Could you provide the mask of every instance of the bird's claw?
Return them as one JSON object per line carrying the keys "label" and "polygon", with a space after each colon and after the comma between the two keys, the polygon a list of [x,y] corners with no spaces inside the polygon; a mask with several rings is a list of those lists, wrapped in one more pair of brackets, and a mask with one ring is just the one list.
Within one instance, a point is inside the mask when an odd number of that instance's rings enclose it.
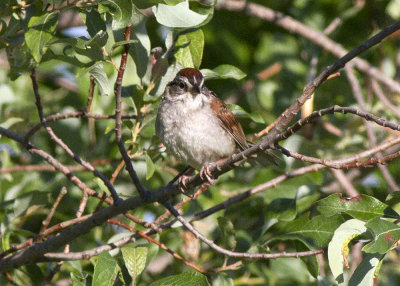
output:
{"label": "bird's claw", "polygon": [[211,173],[211,167],[213,167],[213,163],[206,163],[201,169],[199,174],[201,179],[204,181],[208,181],[206,182],[211,185],[215,184],[216,180],[216,179]]}

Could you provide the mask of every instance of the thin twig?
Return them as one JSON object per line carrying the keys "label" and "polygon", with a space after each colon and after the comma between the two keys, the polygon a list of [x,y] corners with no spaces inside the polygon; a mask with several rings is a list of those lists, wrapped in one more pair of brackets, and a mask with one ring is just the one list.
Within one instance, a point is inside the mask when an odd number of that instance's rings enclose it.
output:
{"label": "thin twig", "polygon": [[[314,164],[309,166],[303,167],[279,176],[269,181],[254,187],[244,192],[234,196],[208,209],[198,213],[196,213],[190,221],[191,222],[202,219],[221,210],[226,208],[231,205],[239,202],[262,191],[273,188],[278,184],[288,179],[292,178],[312,172],[315,172],[321,169],[326,168],[326,166],[319,164]],[[396,138],[383,143],[378,146],[354,155],[347,158],[337,160],[331,162],[335,164],[340,164],[344,166],[350,166],[354,162],[358,162],[360,158],[367,157],[389,148],[392,146],[400,143],[400,138]]]}
{"label": "thin twig", "polygon": [[204,273],[208,272],[203,269],[188,261],[171,249],[164,244],[159,241],[154,239],[142,232],[137,230],[134,228],[119,221],[111,219],[107,221],[112,224],[120,226],[132,232],[136,233],[143,238],[147,240],[151,243],[153,243],[157,245],[169,253],[174,257],[181,261],[186,265],[190,267],[191,267],[197,271],[203,273]]}
{"label": "thin twig", "polygon": [[82,159],[75,153],[69,148],[69,146],[64,143],[62,139],[57,136],[52,129],[48,124],[43,113],[39,91],[38,85],[37,85],[35,69],[33,69],[31,73],[31,77],[33,89],[36,100],[36,104],[41,122],[42,122],[51,138],[53,140],[63,149],[65,150],[67,154],[71,156],[75,161],[85,167],[89,170],[93,172],[94,175],[102,180],[110,192],[112,196],[115,204],[120,200],[120,199],[114,187],[110,182],[107,177],[100,172],[95,168],[88,162]]}
{"label": "thin twig", "polygon": [[330,171],[339,183],[342,186],[346,193],[350,198],[355,197],[357,197],[359,194],[350,181],[345,175],[343,171],[341,170],[335,169],[331,169]]}
{"label": "thin twig", "polygon": [[[324,33],[313,29],[294,19],[288,16],[261,5],[241,0],[226,0],[218,2],[217,9],[225,9],[231,11],[245,12],[248,14],[270,22],[279,26],[287,30],[292,33],[296,33],[304,37],[314,43],[322,47],[337,57],[342,57],[349,52],[341,45],[328,38]],[[360,58],[355,58],[354,63],[357,68],[370,76],[383,83],[393,91],[399,93],[400,91],[400,84],[392,79],[386,76],[379,70],[371,65],[366,61]],[[400,24],[399,20],[394,25]]]}
{"label": "thin twig", "polygon": [[95,86],[95,80],[93,76],[91,74],[90,79],[90,86],[89,90],[88,99],[86,107],[86,113],[89,113],[91,108]]}
{"label": "thin twig", "polygon": [[217,245],[211,240],[207,238],[198,231],[188,222],[181,216],[177,210],[173,208],[173,207],[170,203],[166,203],[165,206],[183,225],[199,239],[205,243],[213,249],[220,253],[230,257],[240,258],[255,259],[272,259],[284,257],[296,257],[311,256],[319,254],[324,252],[324,250],[315,250],[300,252],[288,253],[284,252],[278,253],[248,253],[236,252],[225,249]]}
{"label": "thin twig", "polygon": [[56,209],[61,201],[61,200],[66,193],[67,195],[67,190],[65,186],[61,188],[61,190],[49,213],[46,218],[42,223],[42,225],[41,229],[39,233],[39,237],[43,237],[43,234],[44,232],[47,228],[54,214]]}
{"label": "thin twig", "polygon": [[[361,87],[356,77],[353,69],[351,65],[347,65],[345,68],[347,77],[351,86],[354,96],[359,106],[362,111],[367,111],[367,106],[365,102],[362,94]],[[392,191],[399,189],[395,181],[389,172],[386,166],[379,164],[378,166],[385,180],[388,184],[389,190]],[[375,134],[374,134],[370,124],[364,118],[363,121],[367,132],[367,136],[372,147],[374,147],[378,144],[376,142],[377,140]],[[381,158],[383,154],[377,153],[377,158]]]}
{"label": "thin twig", "polygon": [[[139,194],[142,198],[146,196],[147,191],[142,184],[135,171],[133,167],[132,162],[125,148],[124,143],[122,139],[122,133],[121,126],[122,128],[121,105],[121,101],[122,81],[124,74],[126,66],[127,58],[130,45],[125,43],[123,53],[122,53],[120,66],[119,68],[115,86],[115,96],[116,100],[115,115],[115,127],[116,139],[118,146],[120,152],[125,162],[126,168],[131,178],[137,189]],[[131,24],[125,28],[124,39],[127,42],[130,38],[131,28]]]}
{"label": "thin twig", "polygon": [[[237,162],[245,160],[255,153],[266,149],[283,139],[278,134],[284,131],[286,127],[297,113],[306,100],[310,98],[310,97],[320,85],[326,81],[329,76],[335,73],[342,68],[351,60],[366,50],[379,43],[385,38],[400,29],[400,21],[397,22],[387,27],[380,32],[349,52],[333,64],[329,66],[313,81],[306,85],[302,94],[285,112],[280,115],[280,120],[260,142],[240,153],[234,155],[218,164],[213,165],[210,169],[210,172],[215,178],[233,168]],[[190,178],[185,182],[188,189],[200,184],[204,181],[197,175]]]}
{"label": "thin twig", "polygon": [[[57,169],[50,165],[17,165],[7,168],[0,168],[0,174],[4,173],[25,172],[52,172],[57,171]],[[94,166],[102,166],[110,163],[114,160],[110,159],[100,159],[90,162]],[[80,165],[75,165],[73,166],[66,166],[71,172],[78,171],[91,171],[86,168]]]}
{"label": "thin twig", "polygon": [[384,105],[390,109],[396,116],[399,120],[400,118],[400,108],[391,103],[387,97],[386,97],[381,88],[375,79],[372,79],[371,81],[371,85],[374,93]]}
{"label": "thin twig", "polygon": [[[64,119],[77,118],[82,118],[80,117],[88,118],[92,118],[96,120],[107,119],[115,119],[115,115],[105,115],[93,113],[88,113],[85,111],[72,111],[74,112],[63,113],[59,113],[47,116],[45,119],[46,122],[52,122]],[[28,141],[30,137],[31,137],[43,126],[43,122],[40,122],[35,125],[26,133],[25,137],[25,141]],[[122,115],[122,119],[135,119],[137,115]]]}

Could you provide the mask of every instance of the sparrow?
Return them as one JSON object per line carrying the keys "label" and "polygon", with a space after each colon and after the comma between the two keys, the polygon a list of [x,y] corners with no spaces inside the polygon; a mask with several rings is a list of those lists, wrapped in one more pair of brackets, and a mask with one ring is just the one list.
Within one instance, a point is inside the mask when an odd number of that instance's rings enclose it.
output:
{"label": "sparrow", "polygon": [[[164,94],[158,110],[156,121],[156,134],[164,145],[169,153],[173,155],[179,160],[200,171],[200,177],[211,184],[215,184],[215,179],[210,172],[210,167],[214,164],[232,155],[237,151],[242,151],[248,148],[250,143],[247,140],[242,127],[234,115],[228,108],[224,102],[217,98],[216,94],[208,89],[204,84],[204,78],[202,74],[199,70],[192,68],[184,68],[178,72],[175,78],[166,86]],[[271,153],[265,153],[268,159],[274,161],[271,157]],[[180,183],[184,182],[180,179]]]}

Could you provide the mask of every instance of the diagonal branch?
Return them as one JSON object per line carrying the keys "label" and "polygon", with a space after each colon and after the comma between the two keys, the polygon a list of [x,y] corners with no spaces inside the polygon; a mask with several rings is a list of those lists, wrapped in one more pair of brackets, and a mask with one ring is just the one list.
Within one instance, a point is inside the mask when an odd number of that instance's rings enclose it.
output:
{"label": "diagonal branch", "polygon": [[[235,1],[237,0],[227,0],[223,1],[219,1],[216,7],[219,9],[225,9],[231,11],[245,12],[248,14],[275,24],[287,30],[292,33],[296,33],[318,45],[338,57],[344,57],[348,52],[345,48],[328,37],[322,32],[313,29],[296,20],[291,17],[261,5],[253,3],[249,3],[243,0]],[[376,68],[372,66],[366,61],[355,57],[354,62],[356,68],[388,86],[393,91],[399,93],[400,91],[400,84],[382,73]]]}
{"label": "diagonal branch", "polygon": [[[379,43],[388,36],[392,34],[400,29],[400,21],[397,21],[349,52],[333,64],[329,66],[315,79],[306,86],[302,94],[285,112],[280,115],[280,120],[260,142],[240,153],[234,155],[218,164],[213,165],[210,169],[212,175],[216,177],[232,169],[238,161],[246,160],[250,156],[260,150],[266,150],[282,139],[278,135],[283,131],[300,109],[307,99],[309,99],[318,87],[327,80],[329,76],[333,74],[345,66],[350,61],[363,52],[375,45]],[[185,184],[189,190],[190,189],[204,182],[203,181],[198,174],[186,180]]]}

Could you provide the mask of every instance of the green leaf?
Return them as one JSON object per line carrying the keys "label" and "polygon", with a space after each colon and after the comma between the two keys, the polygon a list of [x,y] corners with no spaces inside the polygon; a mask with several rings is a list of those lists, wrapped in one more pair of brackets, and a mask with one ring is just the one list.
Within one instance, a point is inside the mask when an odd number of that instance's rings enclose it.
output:
{"label": "green leaf", "polygon": [[337,227],[343,222],[343,218],[340,216],[335,216],[328,219],[323,216],[319,216],[313,217],[310,221],[305,214],[299,218],[288,223],[286,229],[286,233],[273,239],[274,240],[299,240],[305,244],[308,248],[313,249],[323,248],[328,244],[332,237]]}
{"label": "green leaf", "polygon": [[98,257],[97,262],[95,266],[94,271],[92,283],[92,286],[108,286],[113,285],[114,282],[116,278],[116,276],[119,270],[119,267],[116,260],[110,255],[108,251],[103,251]]}
{"label": "green leaf", "polygon": [[236,67],[235,67],[231,65],[223,64],[225,65],[220,65],[215,68],[212,70],[206,69],[202,69],[201,71],[203,75],[206,79],[213,79],[218,78],[225,79],[230,78],[238,80],[243,79],[246,75],[245,73]]}
{"label": "green leaf", "polygon": [[[319,274],[319,266],[318,259],[316,255],[311,255],[313,256],[304,256],[299,258],[305,263],[305,264],[307,268],[311,275],[315,278],[317,278]],[[300,241],[296,240],[297,241],[294,241],[296,247],[296,251],[299,252],[303,251],[307,251],[311,250],[305,244]]]}
{"label": "green leaf", "polygon": [[317,202],[317,210],[323,215],[328,217],[337,214],[345,213],[357,219],[366,220],[378,217],[399,218],[400,216],[394,210],[384,203],[375,198],[371,196],[365,195],[360,195],[356,197],[348,199],[349,198],[342,198],[341,194],[333,194]]}
{"label": "green leaf", "polygon": [[96,64],[96,65],[88,69],[88,71],[95,79],[96,83],[99,87],[99,91],[101,95],[112,95],[114,91],[113,92],[113,87],[111,82],[103,70],[103,65],[101,64]]}
{"label": "green leaf", "polygon": [[136,66],[136,70],[139,78],[143,78],[146,73],[147,69],[148,61],[150,55],[151,45],[150,39],[147,32],[146,27],[146,17],[142,17],[134,26],[131,36],[132,39],[137,40],[137,44],[133,45],[129,51],[129,54],[133,59]]}
{"label": "green leaf", "polygon": [[49,200],[48,193],[35,190],[36,191],[31,191],[28,193],[23,194],[17,197],[14,202],[13,207],[14,211],[14,215],[18,217],[24,215],[29,208],[36,205],[45,205]]}
{"label": "green leaf", "polygon": [[349,252],[348,244],[356,237],[366,232],[367,229],[364,222],[356,219],[352,219],[345,222],[337,228],[330,243],[328,247],[328,259],[330,268],[334,277],[337,282],[342,286],[345,281],[344,279],[343,268]]}
{"label": "green leaf", "polygon": [[147,165],[146,172],[146,180],[149,180],[153,175],[155,170],[155,166],[149,155],[146,154],[145,156],[146,160],[146,167]]}
{"label": "green leaf", "polygon": [[394,191],[389,194],[386,199],[385,202],[387,204],[391,207],[393,207],[395,205],[400,203],[400,191]]}
{"label": "green leaf", "polygon": [[90,36],[93,37],[100,31],[106,31],[106,25],[105,23],[98,12],[94,9],[93,8],[90,12],[86,13],[86,22],[87,30]]}
{"label": "green leaf", "polygon": [[376,270],[380,268],[378,267],[383,257],[382,255],[376,254],[368,254],[364,256],[362,261],[355,270],[352,276],[349,281],[348,286],[371,286],[376,285],[374,282],[377,275]]}
{"label": "green leaf", "polygon": [[218,224],[222,234],[222,238],[224,247],[231,250],[235,249],[237,243],[235,234],[235,230],[233,225],[232,222],[224,217],[218,217]]}
{"label": "green leaf", "polygon": [[138,275],[144,270],[146,264],[146,260],[148,251],[147,247],[136,247],[135,248],[133,244],[129,244],[121,248],[122,255],[125,262],[125,266],[126,266],[132,279],[135,280]]}
{"label": "green leaf", "polygon": [[285,198],[280,198],[276,199],[271,202],[266,210],[265,215],[266,220],[277,219],[283,221],[291,221],[295,218],[297,214],[296,201],[295,199]]}
{"label": "green leaf", "polygon": [[76,269],[72,268],[74,269],[69,270],[71,271],[70,274],[73,286],[85,286],[86,284],[86,277],[80,272]]}
{"label": "green leaf", "polygon": [[11,117],[6,120],[6,121],[1,123],[0,126],[4,128],[9,128],[15,124],[21,122],[25,120],[23,118],[15,117]]}
{"label": "green leaf", "polygon": [[254,122],[263,124],[265,122],[261,115],[259,113],[253,112],[255,113],[250,113],[246,112],[243,108],[238,105],[232,104],[227,104],[228,107],[233,113],[237,118],[249,118]]}
{"label": "green leaf", "polygon": [[36,62],[40,62],[42,57],[46,50],[46,44],[51,41],[55,32],[58,20],[58,12],[54,12],[50,13],[47,13],[41,16],[35,16],[30,19],[28,26],[28,30],[25,34],[25,39],[26,43],[32,54]]}
{"label": "green leaf", "polygon": [[[144,9],[148,8],[157,4],[163,3],[166,1],[162,0],[133,0],[134,5],[140,9]],[[180,0],[182,1],[184,0]]]}
{"label": "green leaf", "polygon": [[162,25],[173,28],[186,28],[199,26],[208,19],[208,15],[203,15],[195,12],[189,9],[188,2],[184,1],[174,6],[171,6],[163,4],[159,4],[153,7],[152,9],[157,21]]}
{"label": "green leaf", "polygon": [[200,66],[202,59],[203,52],[204,46],[204,35],[202,30],[198,28],[198,30],[191,32],[186,33],[179,35],[178,40],[177,38],[175,49],[176,47],[177,51],[174,56],[179,63],[184,67],[192,67],[198,69]]}
{"label": "green leaf", "polygon": [[108,35],[106,31],[102,31],[102,30],[96,34],[88,41],[86,43],[87,46],[99,49],[106,45],[108,39]]}
{"label": "green leaf", "polygon": [[397,243],[400,239],[400,227],[396,224],[389,221],[383,220],[379,218],[376,218],[371,220],[366,223],[366,227],[369,229],[367,230],[373,234],[374,240],[365,245],[362,250],[368,253],[375,253],[384,254],[390,250],[397,245]]}
{"label": "green leaf", "polygon": [[131,19],[133,15],[133,7],[132,0],[102,0],[99,4],[98,9],[100,13],[107,12],[111,14],[113,19],[112,22],[112,30],[116,30],[124,28],[131,23]]}
{"label": "green leaf", "polygon": [[186,272],[176,275],[169,276],[154,282],[149,285],[152,286],[185,286],[190,285],[203,286],[207,286],[211,285],[208,282],[207,277],[202,274],[197,272],[189,271],[191,272]]}

